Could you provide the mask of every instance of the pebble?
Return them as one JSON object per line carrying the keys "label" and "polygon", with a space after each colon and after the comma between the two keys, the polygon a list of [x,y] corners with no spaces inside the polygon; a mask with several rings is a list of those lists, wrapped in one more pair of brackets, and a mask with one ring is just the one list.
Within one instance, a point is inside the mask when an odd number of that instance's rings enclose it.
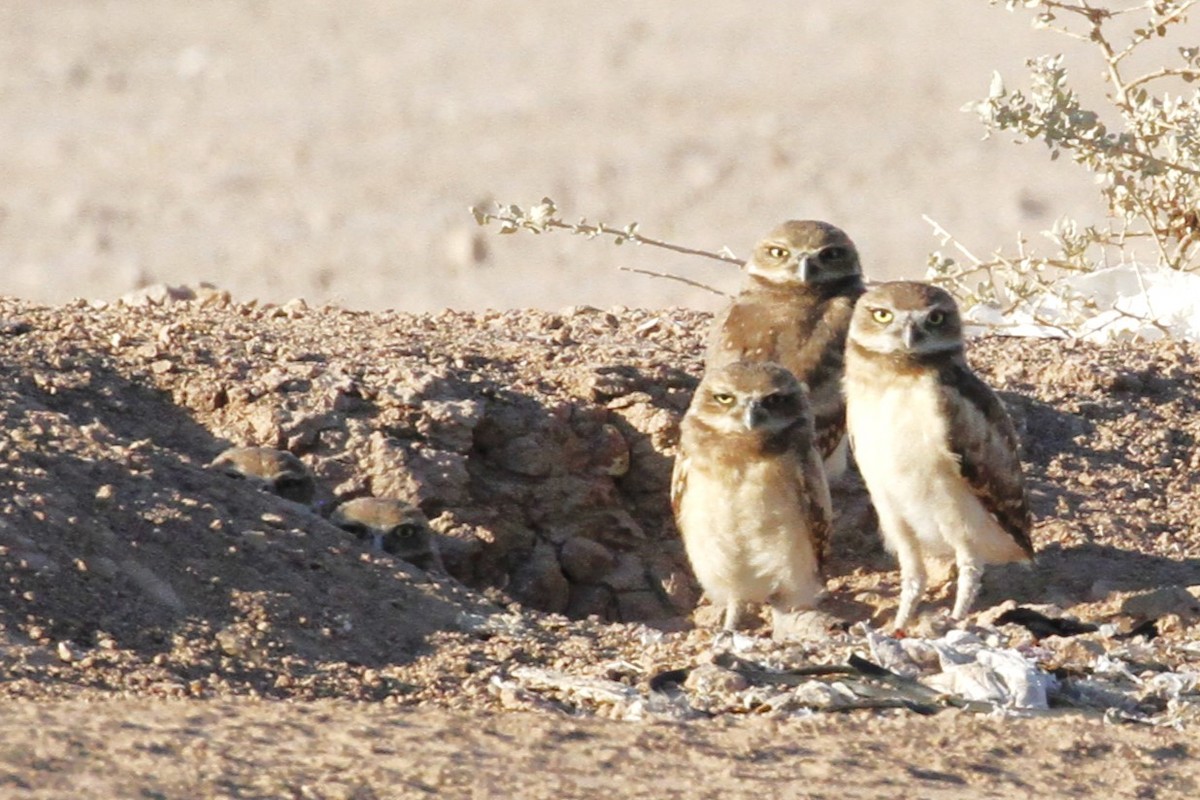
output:
{"label": "pebble", "polygon": [[77,653],[70,643],[66,641],[60,641],[56,647],[56,653],[59,659],[66,663],[71,663],[77,660]]}

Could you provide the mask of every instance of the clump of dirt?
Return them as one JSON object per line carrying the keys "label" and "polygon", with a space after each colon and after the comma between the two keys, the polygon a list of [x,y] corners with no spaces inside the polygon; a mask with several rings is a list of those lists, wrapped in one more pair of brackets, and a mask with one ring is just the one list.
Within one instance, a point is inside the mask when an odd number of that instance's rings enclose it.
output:
{"label": "clump of dirt", "polygon": [[[470,708],[618,708],[617,683],[643,691],[664,670],[708,664],[711,631],[692,622],[707,619],[670,518],[667,494],[677,426],[699,376],[707,315],[689,311],[573,308],[562,311],[406,314],[233,302],[225,292],[202,289],[153,292],[116,304],[78,302],[58,309],[0,300],[0,575],[3,692],[28,697],[116,691],[147,695],[333,697]],[[973,343],[970,359],[1008,402],[1024,440],[1040,555],[1034,568],[1004,567],[989,572],[979,608],[1018,599],[1126,630],[1153,617],[1163,657],[1174,667],[1195,657],[1179,647],[1196,616],[1173,601],[1146,609],[1152,591],[1200,585],[1197,346],[1166,343],[1129,347],[991,338]],[[793,661],[838,663],[863,644],[846,627],[890,620],[897,591],[895,569],[879,544],[868,500],[853,477],[837,488],[839,515],[830,574],[830,610],[846,623],[789,652]],[[430,574],[366,547],[325,518],[338,501],[371,494],[417,503],[433,522],[448,574]],[[303,460],[317,478],[317,501],[309,508],[262,492],[205,467],[230,444],[285,448]],[[701,702],[712,713],[745,707],[744,686],[717,669],[727,699]],[[1053,647],[1045,662],[1066,670],[1073,661]]]}

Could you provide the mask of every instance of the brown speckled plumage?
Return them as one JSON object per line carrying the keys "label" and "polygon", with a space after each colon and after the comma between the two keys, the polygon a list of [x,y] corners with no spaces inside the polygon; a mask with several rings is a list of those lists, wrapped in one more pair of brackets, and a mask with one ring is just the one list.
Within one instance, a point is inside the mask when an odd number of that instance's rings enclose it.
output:
{"label": "brown speckled plumage", "polygon": [[290,452],[267,447],[232,447],[221,453],[209,464],[209,468],[220,471],[231,477],[247,480],[257,486],[294,502],[308,504],[312,502],[315,491],[315,484],[312,475],[302,461]]}
{"label": "brown speckled plumage", "polygon": [[829,458],[844,436],[845,410],[841,392],[845,341],[855,301],[864,289],[857,251],[852,241],[840,229],[819,221],[787,221],[757,244],[747,268],[746,283],[731,305],[715,319],[706,353],[707,370],[740,360],[771,361],[785,365],[808,389],[821,456]]}

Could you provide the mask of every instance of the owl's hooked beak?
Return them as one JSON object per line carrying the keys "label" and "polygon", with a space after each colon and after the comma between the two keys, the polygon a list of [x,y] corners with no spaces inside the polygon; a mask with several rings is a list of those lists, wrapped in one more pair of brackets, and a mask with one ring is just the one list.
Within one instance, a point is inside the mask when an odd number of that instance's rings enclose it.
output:
{"label": "owl's hooked beak", "polygon": [[754,430],[767,420],[768,414],[760,399],[754,399],[747,404],[744,416],[744,425],[747,430]]}
{"label": "owl's hooked beak", "polygon": [[384,552],[383,543],[383,534],[376,532],[371,534],[371,550],[375,552]]}
{"label": "owl's hooked beak", "polygon": [[905,321],[902,331],[902,341],[906,349],[912,350],[916,344],[920,342],[924,336],[924,332],[916,319],[911,316]]}
{"label": "owl's hooked beak", "polygon": [[814,258],[814,254],[803,254],[798,259],[796,274],[800,281],[806,283],[811,282],[815,275],[816,270],[816,266],[813,262]]}

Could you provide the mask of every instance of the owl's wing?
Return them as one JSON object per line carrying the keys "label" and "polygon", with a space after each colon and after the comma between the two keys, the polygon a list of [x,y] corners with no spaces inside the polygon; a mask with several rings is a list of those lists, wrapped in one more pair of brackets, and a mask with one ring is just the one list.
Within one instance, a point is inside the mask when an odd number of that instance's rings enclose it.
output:
{"label": "owl's wing", "polygon": [[709,370],[744,359],[756,361],[768,360],[779,361],[787,365],[786,353],[780,351],[787,348],[781,338],[786,332],[779,319],[780,315],[789,316],[791,312],[786,309],[780,309],[779,304],[752,292],[743,292],[722,312],[715,317],[709,335],[705,356],[705,369]]}
{"label": "owl's wing", "polygon": [[742,353],[734,339],[732,333],[735,328],[740,330],[744,324],[742,320],[743,312],[736,301],[715,316],[711,325],[708,337],[705,355],[705,368],[709,370],[731,363],[741,358]]}
{"label": "owl's wing", "polygon": [[689,460],[680,447],[680,450],[676,456],[673,467],[671,484],[670,497],[673,513],[678,517],[682,497],[686,490],[689,464]]}
{"label": "owl's wing", "polygon": [[844,407],[840,412],[834,411],[820,418],[816,422],[815,445],[822,458],[828,458],[839,446],[846,434],[845,414]]}
{"label": "owl's wing", "polygon": [[941,377],[941,405],[948,421],[950,450],[959,458],[962,475],[986,508],[1030,557],[1034,554],[1030,534],[1032,519],[1019,456],[1020,443],[1014,426],[997,395],[964,363],[955,362],[943,369]]}
{"label": "owl's wing", "polygon": [[810,446],[805,445],[804,454],[798,465],[799,475],[809,505],[808,514],[811,521],[811,533],[813,540],[813,547],[819,570],[823,573],[833,522],[832,503],[821,454]]}

